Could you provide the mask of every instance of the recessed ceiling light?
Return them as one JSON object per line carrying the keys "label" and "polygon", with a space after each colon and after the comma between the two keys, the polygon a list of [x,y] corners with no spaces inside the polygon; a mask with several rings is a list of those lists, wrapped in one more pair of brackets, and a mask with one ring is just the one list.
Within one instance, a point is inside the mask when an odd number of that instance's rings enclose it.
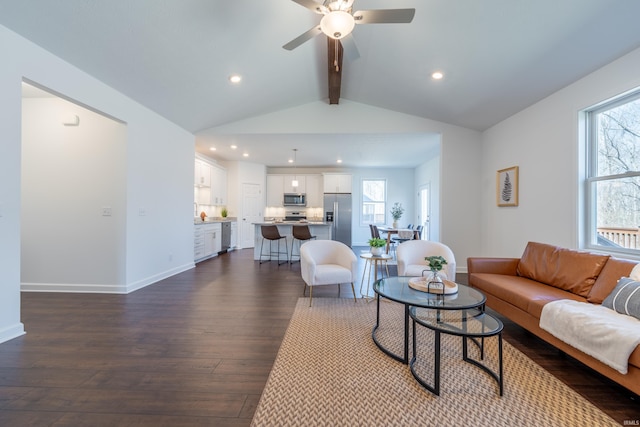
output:
{"label": "recessed ceiling light", "polygon": [[216,151],[217,150],[216,147],[210,147],[210,151]]}
{"label": "recessed ceiling light", "polygon": [[288,163],[293,163],[293,159],[288,159]]}
{"label": "recessed ceiling light", "polygon": [[343,160],[339,159],[338,158],[337,163],[342,163],[342,161]]}
{"label": "recessed ceiling light", "polygon": [[245,152],[244,154],[243,152],[243,157],[249,157],[249,154]]}
{"label": "recessed ceiling light", "polygon": [[238,148],[237,147],[236,145],[231,145],[230,148],[234,150]]}
{"label": "recessed ceiling light", "polygon": [[432,79],[436,80],[440,80],[443,79],[444,75],[443,73],[439,71],[436,71],[431,74]]}
{"label": "recessed ceiling light", "polygon": [[229,76],[229,80],[230,82],[236,84],[241,82],[242,78],[241,76],[237,74],[234,74]]}

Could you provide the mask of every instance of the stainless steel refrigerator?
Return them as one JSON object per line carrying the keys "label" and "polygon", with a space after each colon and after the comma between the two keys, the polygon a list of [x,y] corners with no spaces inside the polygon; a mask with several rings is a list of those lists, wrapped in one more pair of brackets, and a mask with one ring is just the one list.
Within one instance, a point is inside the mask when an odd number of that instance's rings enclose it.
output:
{"label": "stainless steel refrigerator", "polygon": [[324,199],[325,221],[332,224],[332,240],[337,240],[351,247],[352,238],[351,234],[352,214],[352,195],[340,193],[324,193]]}

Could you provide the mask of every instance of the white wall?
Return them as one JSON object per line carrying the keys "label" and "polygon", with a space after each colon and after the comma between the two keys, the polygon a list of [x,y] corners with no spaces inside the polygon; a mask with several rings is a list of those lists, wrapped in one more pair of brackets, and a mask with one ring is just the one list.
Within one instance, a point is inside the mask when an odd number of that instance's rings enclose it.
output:
{"label": "white wall", "polygon": [[[640,86],[640,48],[572,84],[484,132],[482,139],[482,170],[480,176],[482,187],[481,211],[482,215],[482,254],[489,256],[520,256],[528,241],[538,241],[577,249],[579,240],[579,172],[584,168],[579,159],[580,142],[578,136],[579,111],[612,97]],[[496,170],[519,165],[520,189],[519,206],[497,208],[495,199]]]}
{"label": "white wall", "polygon": [[[21,82],[25,78],[127,123],[126,172],[126,235],[125,285],[127,292],[193,266],[193,233],[192,229],[194,136],[97,80],[0,25],[0,53],[4,66],[0,67],[0,113],[4,119],[0,123],[0,222],[0,342],[22,334],[23,327],[20,321],[20,231],[21,175],[20,171],[21,131]],[[146,216],[139,216],[139,208],[144,208]]]}
{"label": "white wall", "polygon": [[[22,230],[21,273],[22,290],[72,290],[121,291],[125,281],[126,125],[59,98],[24,98],[22,106]],[[79,126],[64,126],[62,120],[70,114],[79,117]],[[103,206],[112,209],[112,216],[102,216]]]}

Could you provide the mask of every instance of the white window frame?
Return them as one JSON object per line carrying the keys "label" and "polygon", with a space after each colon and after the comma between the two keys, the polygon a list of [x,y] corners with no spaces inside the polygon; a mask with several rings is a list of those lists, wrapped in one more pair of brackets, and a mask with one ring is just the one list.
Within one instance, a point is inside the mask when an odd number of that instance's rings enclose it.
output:
{"label": "white window frame", "polygon": [[[361,226],[367,226],[370,224],[381,225],[385,225],[387,222],[387,206],[388,204],[387,179],[383,178],[362,178],[360,186],[361,197],[360,204],[360,222]],[[384,215],[382,222],[371,222],[365,219],[365,197],[364,186],[366,181],[382,181],[384,184],[384,200],[380,201],[375,201],[375,203],[383,203]]]}
{"label": "white window frame", "polygon": [[640,171],[630,171],[619,174],[604,176],[598,175],[598,142],[597,115],[604,112],[634,101],[640,100],[640,88],[623,96],[609,100],[585,110],[585,130],[584,137],[586,158],[584,188],[584,221],[583,246],[587,249],[638,259],[640,255],[640,249],[615,247],[598,244],[597,233],[597,213],[596,186],[598,182],[612,181],[632,177],[640,177]]}

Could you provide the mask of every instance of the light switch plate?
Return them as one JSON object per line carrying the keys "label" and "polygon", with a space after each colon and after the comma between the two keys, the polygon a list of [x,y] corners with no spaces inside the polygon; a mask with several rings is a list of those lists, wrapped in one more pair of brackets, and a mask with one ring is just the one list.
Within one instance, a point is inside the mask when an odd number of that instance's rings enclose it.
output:
{"label": "light switch plate", "polygon": [[102,216],[112,216],[112,208],[110,207],[103,207],[102,210]]}

